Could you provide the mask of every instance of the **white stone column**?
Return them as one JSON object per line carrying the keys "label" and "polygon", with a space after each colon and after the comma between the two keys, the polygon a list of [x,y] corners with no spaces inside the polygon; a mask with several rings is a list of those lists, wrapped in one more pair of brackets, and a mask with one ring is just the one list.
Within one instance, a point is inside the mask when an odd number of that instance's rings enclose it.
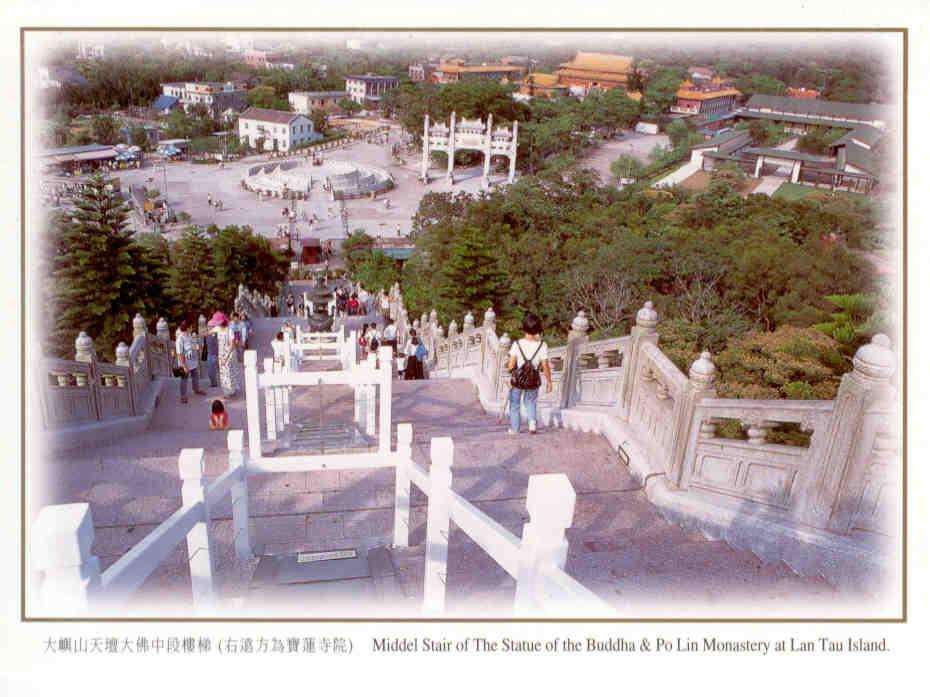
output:
{"label": "white stone column", "polygon": [[569,408],[572,404],[579,372],[578,359],[583,344],[587,343],[588,337],[589,321],[584,310],[579,310],[576,316],[572,321],[570,330],[567,337],[566,351],[564,359],[559,404],[564,408]]}
{"label": "white stone column", "polygon": [[430,155],[429,146],[429,114],[424,114],[423,119],[423,156],[420,162],[420,177],[423,181],[424,185],[429,182],[429,159]]}
{"label": "white stone column", "polygon": [[444,612],[447,575],[447,566],[450,520],[450,504],[449,497],[453,477],[452,468],[454,448],[452,439],[448,437],[431,439],[430,489],[428,493],[427,529],[424,581],[423,612],[427,615],[439,615]]}
{"label": "white stone column", "polygon": [[409,543],[410,525],[410,479],[409,468],[412,463],[412,425],[408,423],[399,423],[397,427],[397,464],[395,468],[395,502],[393,543],[394,547],[401,548],[407,547]]}
{"label": "white stone column", "polygon": [[530,475],[527,493],[527,507],[531,522],[524,524],[520,547],[514,606],[514,615],[523,616],[532,615],[545,608],[539,605],[541,573],[547,569],[564,569],[569,545],[564,531],[572,525],[576,494],[567,476],[561,472],[559,474]]}
{"label": "white stone column", "polygon": [[790,179],[791,183],[799,183],[799,178],[801,166],[801,161],[795,161],[792,166],[791,178]]}
{"label": "white stone column", "polygon": [[262,458],[260,415],[260,407],[257,366],[257,354],[255,350],[248,350],[244,352],[244,376],[246,398],[248,443],[250,460],[257,461]]}
{"label": "white stone column", "polygon": [[844,534],[849,532],[858,506],[864,479],[878,428],[877,420],[868,418],[868,410],[878,402],[894,403],[895,393],[890,381],[896,369],[896,360],[887,335],[874,335],[871,342],[859,348],[853,359],[853,370],[843,376],[838,390],[833,413],[826,431],[822,436],[815,431],[810,446],[813,452],[811,473],[802,479],[798,502],[794,507],[795,512],[805,523]]}
{"label": "white stone column", "polygon": [[391,417],[392,385],[395,366],[393,355],[393,350],[391,346],[379,346],[379,364],[380,378],[378,404],[379,408],[378,433],[379,452],[386,455],[391,451]]}
{"label": "white stone column", "polygon": [[196,611],[212,604],[214,600],[213,577],[213,560],[211,547],[210,514],[206,499],[206,488],[208,481],[205,476],[204,449],[182,449],[179,458],[179,474],[182,481],[181,493],[183,506],[187,507],[192,504],[201,506],[201,517],[186,536],[190,570],[193,605]]}
{"label": "white stone column", "polygon": [[453,111],[450,116],[449,136],[447,153],[448,157],[447,170],[447,184],[454,184],[454,177],[453,173],[454,167],[455,145],[455,112]]}
{"label": "white stone column", "polygon": [[170,332],[168,322],[162,317],[157,321],[156,328],[156,334],[157,336],[170,344]]}
{"label": "white stone column", "polygon": [[757,156],[755,165],[754,176],[756,178],[760,177],[761,172],[764,162],[764,156]]}
{"label": "white stone column", "polygon": [[[714,385],[716,377],[716,367],[711,359],[711,354],[705,350],[690,366],[688,381],[675,406],[671,453],[669,462],[665,464],[669,481],[675,486],[686,487],[690,479],[691,471],[685,471],[690,459],[686,455],[690,444],[698,440],[701,424],[692,424],[696,405],[703,399],[717,397]],[[697,431],[692,431],[693,425]]]}
{"label": "white stone column", "polygon": [[658,335],[656,329],[658,322],[658,316],[651,301],[646,301],[641,309],[637,312],[635,325],[631,330],[631,339],[628,346],[628,354],[623,362],[624,370],[621,390],[620,411],[623,418],[627,418],[632,400],[634,386],[639,364],[639,356],[641,348],[645,343],[658,344]]}
{"label": "white stone column", "polygon": [[119,342],[115,350],[115,364],[120,366],[129,367],[130,363],[130,348],[123,342]]}
{"label": "white stone column", "polygon": [[100,568],[98,558],[91,554],[95,533],[90,507],[86,502],[43,507],[31,528],[31,558],[33,569],[44,574],[44,579],[38,595],[38,608],[42,614],[53,616],[78,616],[88,614],[90,595],[99,588]]}
{"label": "white stone column", "polygon": [[75,341],[75,361],[87,363],[92,363],[96,361],[96,355],[93,340],[86,332],[81,331]]}
{"label": "white stone column", "polygon": [[493,116],[489,114],[487,124],[485,148],[484,149],[483,175],[481,184],[483,188],[489,188],[490,165],[492,154],[492,128]]}
{"label": "white stone column", "polygon": [[[264,389],[266,420],[266,438],[272,442],[277,440],[278,428],[278,424],[282,422],[283,418],[279,421],[279,409],[278,388],[269,386]],[[265,358],[263,362],[264,376],[272,376],[275,372],[274,362],[272,358]]]}
{"label": "white stone column", "polygon": [[137,313],[132,321],[133,329],[133,337],[134,339],[139,336],[145,336],[147,333],[147,327],[145,319],[143,318],[141,314]]}
{"label": "white stone column", "polygon": [[508,183],[513,183],[515,179],[516,164],[517,156],[518,128],[518,121],[513,121],[513,134],[509,160],[509,166]]}
{"label": "white stone column", "polygon": [[253,557],[249,534],[249,519],[247,475],[243,446],[244,435],[242,430],[230,430],[227,435],[228,457],[228,470],[233,471],[241,469],[240,475],[232,486],[230,492],[232,508],[234,535],[234,542],[237,558],[241,560],[247,560]]}

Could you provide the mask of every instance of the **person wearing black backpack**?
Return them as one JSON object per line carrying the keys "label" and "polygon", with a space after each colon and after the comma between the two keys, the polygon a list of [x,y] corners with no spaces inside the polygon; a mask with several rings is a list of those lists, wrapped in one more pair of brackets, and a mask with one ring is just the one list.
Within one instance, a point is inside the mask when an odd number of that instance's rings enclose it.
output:
{"label": "person wearing black backpack", "polygon": [[509,434],[519,434],[521,417],[521,400],[526,409],[529,433],[534,435],[537,431],[537,397],[542,381],[540,372],[546,379],[546,393],[552,392],[552,380],[548,357],[548,348],[546,343],[541,340],[542,326],[540,318],[529,312],[523,319],[522,326],[525,336],[513,343],[510,350],[507,367],[511,372],[511,389],[509,397],[510,409],[510,425]]}

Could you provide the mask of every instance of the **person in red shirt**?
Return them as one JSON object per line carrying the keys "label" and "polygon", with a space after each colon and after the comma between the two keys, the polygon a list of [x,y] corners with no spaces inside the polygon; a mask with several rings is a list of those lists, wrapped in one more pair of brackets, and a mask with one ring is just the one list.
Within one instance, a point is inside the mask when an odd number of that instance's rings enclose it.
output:
{"label": "person in red shirt", "polygon": [[220,400],[214,400],[211,407],[211,414],[209,424],[210,430],[224,430],[228,429],[229,423],[229,419],[228,414],[225,410],[224,403]]}
{"label": "person in red shirt", "polygon": [[348,314],[354,316],[359,314],[359,307],[360,307],[357,295],[353,294],[348,302]]}

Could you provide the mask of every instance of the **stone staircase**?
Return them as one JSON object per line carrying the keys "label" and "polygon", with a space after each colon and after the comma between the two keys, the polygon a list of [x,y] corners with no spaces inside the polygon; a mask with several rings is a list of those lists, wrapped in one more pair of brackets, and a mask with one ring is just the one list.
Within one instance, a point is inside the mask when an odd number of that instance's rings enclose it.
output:
{"label": "stone staircase", "polygon": [[[469,380],[396,381],[393,388],[393,421],[413,423],[415,462],[428,466],[430,437],[451,435],[455,448],[453,488],[517,536],[527,520],[525,497],[530,474],[565,472],[577,493],[574,524],[566,533],[570,544],[566,571],[630,617],[738,614],[748,604],[761,615],[778,616],[781,606],[842,601],[843,595],[822,580],[798,577],[782,563],[772,564],[667,522],[646,498],[641,487],[602,436],[548,428],[535,435],[507,435],[507,425],[485,413]],[[209,403],[219,395],[215,388],[181,406],[174,384],[162,396],[149,431],[113,444],[60,454],[47,459],[48,487],[34,487],[30,515],[34,516],[43,504],[90,501],[96,530],[95,553],[105,569],[181,505],[177,460],[181,447],[203,447],[210,477],[226,470],[226,434],[207,430]],[[250,535],[257,553],[271,554],[345,548],[371,549],[392,543],[394,472],[386,469],[325,471],[249,477]],[[514,583],[504,571],[453,525],[446,582],[449,612],[502,617],[511,611]],[[218,593],[236,603],[246,596],[257,561],[238,561],[234,552],[230,504],[228,500],[213,511],[212,529]],[[415,491],[410,507],[411,547],[390,551],[402,594],[415,609],[423,586],[427,498]],[[352,420],[352,390],[339,386],[296,388],[291,396],[295,421],[329,427]],[[186,545],[182,543],[137,592],[146,599],[191,597]],[[282,319],[256,319],[254,345],[263,359]],[[240,396],[229,401],[230,428],[245,428],[244,399]],[[370,318],[350,318],[350,329]],[[304,614],[308,608],[300,606],[292,614]]]}

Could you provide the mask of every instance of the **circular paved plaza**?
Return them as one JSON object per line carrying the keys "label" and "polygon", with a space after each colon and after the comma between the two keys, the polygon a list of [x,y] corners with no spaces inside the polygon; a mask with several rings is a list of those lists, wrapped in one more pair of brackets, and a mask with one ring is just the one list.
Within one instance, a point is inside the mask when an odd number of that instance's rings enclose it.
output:
{"label": "circular paved plaza", "polygon": [[[393,237],[407,234],[421,198],[429,191],[463,191],[474,193],[480,191],[481,167],[456,171],[456,185],[444,184],[444,172],[434,168],[429,172],[433,181],[427,186],[418,183],[419,154],[405,155],[403,164],[394,164],[390,146],[399,141],[399,133],[395,128],[385,146],[361,142],[323,153],[323,164],[315,166],[301,153],[286,160],[300,162],[300,171],[318,171],[322,177],[339,163],[351,163],[362,171],[378,169],[390,174],[395,188],[371,198],[365,197],[336,202],[318,182],[310,188],[307,198],[293,202],[243,189],[242,183],[258,165],[281,164],[285,159],[272,159],[263,155],[249,157],[222,167],[218,164],[200,165],[185,162],[149,163],[141,170],[127,170],[119,173],[124,188],[142,186],[160,191],[175,211],[189,213],[192,223],[203,226],[250,225],[255,232],[271,238],[279,235],[279,229],[288,219],[282,215],[282,209],[289,205],[297,205],[296,236],[338,240],[345,237],[345,228],[340,213],[342,205],[348,210],[348,232],[362,229],[371,236]],[[223,201],[221,210],[209,204],[208,199]],[[166,236],[177,237],[183,228],[179,226]],[[498,176],[492,182],[504,181],[505,177]]]}

